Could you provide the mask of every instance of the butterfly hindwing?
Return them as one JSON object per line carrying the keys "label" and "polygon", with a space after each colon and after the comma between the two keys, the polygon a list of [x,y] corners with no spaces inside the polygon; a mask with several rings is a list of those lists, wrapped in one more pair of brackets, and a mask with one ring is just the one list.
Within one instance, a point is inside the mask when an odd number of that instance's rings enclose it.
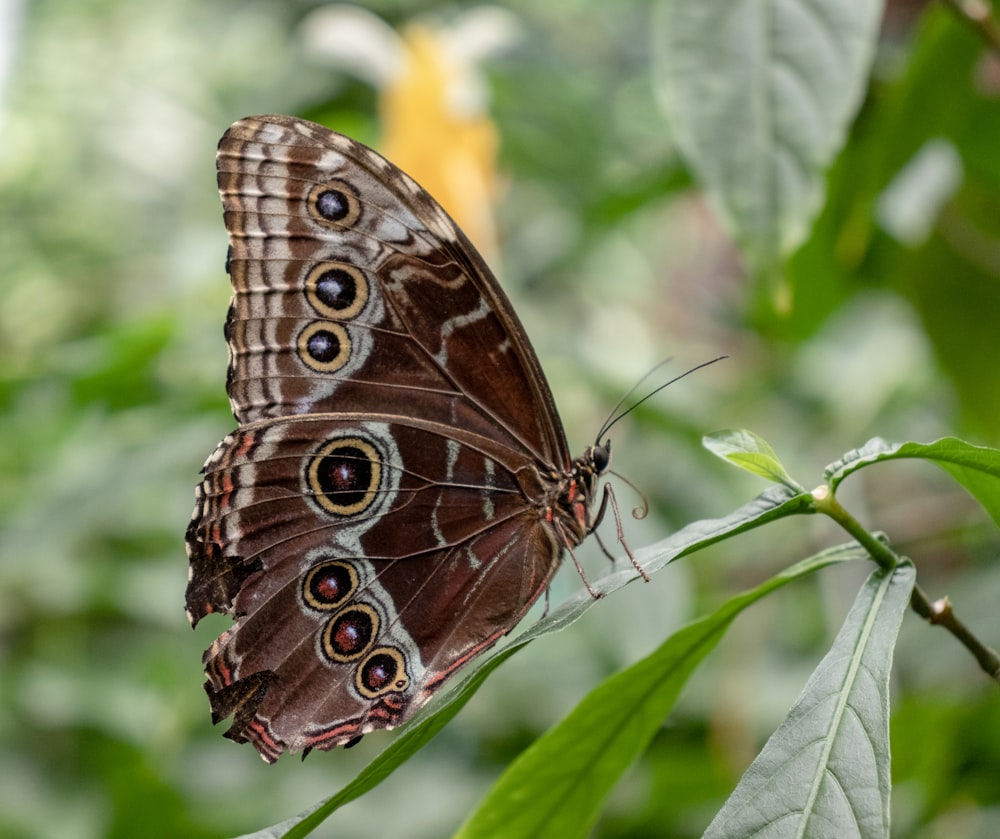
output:
{"label": "butterfly hindwing", "polygon": [[[265,674],[272,685],[240,730],[256,742],[297,749],[314,745],[307,730],[322,730],[327,747],[348,741],[377,724],[402,722],[426,700],[437,683],[516,624],[552,577],[562,548],[524,500],[517,473],[526,467],[523,456],[474,435],[429,423],[419,425],[373,416],[310,415],[260,423],[227,437],[207,465],[189,543],[253,561],[255,568],[216,598],[204,601],[204,589],[189,589],[189,611],[195,621],[210,612],[233,612],[239,620],[205,655],[213,708],[223,705],[243,678],[254,688]],[[395,666],[398,679],[389,679],[383,696],[368,671],[374,659]]]}

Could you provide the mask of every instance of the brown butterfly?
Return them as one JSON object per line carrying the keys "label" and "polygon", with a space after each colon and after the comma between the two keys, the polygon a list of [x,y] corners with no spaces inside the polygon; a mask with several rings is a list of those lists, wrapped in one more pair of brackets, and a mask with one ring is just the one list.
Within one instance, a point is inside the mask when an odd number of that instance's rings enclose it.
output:
{"label": "brown butterfly", "polygon": [[227,738],[253,744],[268,763],[289,752],[350,745],[368,731],[395,726],[411,717],[456,670],[512,629],[549,585],[564,555],[595,529],[610,496],[594,511],[598,478],[609,467],[610,445],[598,442],[573,459],[545,376],[512,306],[477,251],[438,204],[408,176],[369,148],[317,125],[291,117],[265,116],[241,119],[226,132],[218,148],[218,180],[230,242],[227,268],[235,291],[225,328],[230,354],[227,389],[238,426],[207,461],[186,538],[190,564],[186,603],[192,625],[211,612],[232,613],[238,620],[204,655],[213,722],[233,716]]}

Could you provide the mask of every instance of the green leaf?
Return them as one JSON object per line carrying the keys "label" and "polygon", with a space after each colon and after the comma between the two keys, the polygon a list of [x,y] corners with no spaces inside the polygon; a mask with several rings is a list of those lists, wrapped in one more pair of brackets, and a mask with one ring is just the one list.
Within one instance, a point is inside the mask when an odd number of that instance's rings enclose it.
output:
{"label": "green leaf", "polygon": [[[253,834],[253,839],[267,839],[280,836],[305,837],[339,808],[368,792],[409,759],[458,713],[494,669],[532,640],[567,627],[598,602],[584,588],[563,602],[501,649],[492,651],[471,664],[460,682],[437,697],[410,722],[391,745],[375,758],[354,780],[333,796],[295,817]],[[673,560],[730,536],[795,513],[808,511],[809,498],[796,495],[783,487],[773,487],[726,517],[694,522],[661,542],[635,552],[647,573],[654,573]],[[632,564],[619,561],[620,568],[591,582],[595,589],[606,596],[639,577]]]}
{"label": "green leaf", "polygon": [[844,143],[848,126],[864,94],[882,14],[882,3],[872,0],[663,0],[655,25],[658,88],[679,149],[754,267],[767,273],[804,240],[825,193],[823,172]]}
{"label": "green leaf", "polygon": [[883,839],[889,836],[890,759],[888,722],[889,714],[888,681],[894,645],[916,576],[908,560],[891,572],[875,571],[864,585],[832,647],[813,674],[788,716],[774,733],[704,835],[704,839],[728,839],[735,836],[812,837]]}
{"label": "green leaf", "polygon": [[935,463],[946,471],[980,503],[998,526],[1000,526],[1000,450],[971,444],[957,438],[946,437],[928,444],[911,442],[893,443],[880,438],[873,438],[857,449],[847,453],[839,460],[826,468],[824,476],[834,491],[844,478],[861,468],[870,464],[894,459],[917,458],[928,460]]}
{"label": "green leaf", "polygon": [[806,492],[787,472],[774,450],[767,441],[753,432],[739,429],[718,431],[704,436],[702,442],[706,449],[721,458],[752,473],[775,483],[781,484],[797,492]]}
{"label": "green leaf", "polygon": [[736,616],[763,596],[804,575],[838,561],[868,558],[856,542],[827,551],[801,562],[746,593],[733,598],[709,616],[693,622],[668,638],[658,649],[638,663],[610,677],[586,696],[564,720],[533,744],[511,765],[457,835],[461,839],[496,837],[585,836],[598,817],[602,801],[623,772],[643,752],[673,706],[679,692],[698,663],[713,649]]}
{"label": "green leaf", "polygon": [[[674,560],[716,543],[782,518],[799,514],[810,514],[814,512],[812,497],[784,486],[772,486],[728,515],[714,519],[704,519],[689,524],[669,537],[636,553],[637,558],[647,573],[653,573]],[[628,574],[630,569],[626,569],[628,583],[636,578],[634,573]]]}

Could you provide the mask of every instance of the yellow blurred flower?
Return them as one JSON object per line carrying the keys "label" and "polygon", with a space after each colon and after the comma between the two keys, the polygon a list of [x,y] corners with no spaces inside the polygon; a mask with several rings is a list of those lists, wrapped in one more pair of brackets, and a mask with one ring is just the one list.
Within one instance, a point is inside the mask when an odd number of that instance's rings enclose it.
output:
{"label": "yellow blurred flower", "polygon": [[317,10],[303,22],[303,39],[313,54],[368,81],[379,90],[379,114],[382,130],[379,151],[423,185],[448,211],[489,260],[495,260],[497,249],[493,210],[497,197],[496,161],[499,135],[488,113],[486,87],[478,69],[479,61],[509,46],[517,35],[516,21],[509,12],[489,7],[467,11],[448,26],[411,22],[399,35],[373,13],[356,6],[334,5]]}

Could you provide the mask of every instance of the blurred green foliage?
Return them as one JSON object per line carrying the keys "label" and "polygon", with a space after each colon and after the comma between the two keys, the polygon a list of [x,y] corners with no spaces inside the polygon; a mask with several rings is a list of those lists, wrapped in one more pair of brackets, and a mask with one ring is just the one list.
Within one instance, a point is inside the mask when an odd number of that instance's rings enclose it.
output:
{"label": "blurred green foliage", "polygon": [[[313,6],[278,2],[37,2],[8,7],[0,44],[0,350],[0,835],[13,837],[216,837],[248,831],[294,814],[350,779],[392,735],[374,735],[353,750],[265,767],[252,750],[220,739],[201,691],[200,652],[228,622],[220,619],[192,634],[181,609],[187,570],[182,541],[200,463],[233,424],[224,393],[225,241],[212,168],[216,140],[233,119],[255,112],[300,113],[370,140],[375,96],[363,83],[312,61],[302,48],[299,21]],[[521,21],[518,45],[487,65],[507,187],[500,211],[502,277],[549,373],[572,443],[582,449],[618,396],[665,355],[684,368],[725,351],[732,359],[675,386],[615,428],[616,467],[649,494],[655,516],[628,524],[631,544],[646,545],[691,519],[723,515],[760,489],[697,446],[701,434],[721,427],[752,428],[766,437],[800,480],[871,436],[925,441],[951,433],[982,444],[1000,443],[1000,367],[995,363],[1000,296],[1000,60],[945,4],[889,4],[871,85],[844,150],[828,175],[826,204],[808,240],[786,265],[792,306],[778,312],[770,286],[750,279],[677,155],[657,102],[647,4],[513,2],[503,4]],[[505,664],[448,729],[384,785],[344,810],[317,835],[370,836],[374,817],[381,833],[432,838],[453,831],[501,768],[601,678],[651,651],[670,630],[831,539],[829,526],[795,521],[684,560],[594,608],[568,632],[545,638]],[[844,568],[797,585],[750,610],[696,676],[652,746],[615,792],[595,833],[603,838],[700,835],[828,646],[860,580]],[[1000,707],[995,690],[950,638],[907,615],[894,666],[894,831],[901,836],[995,836],[1000,823]],[[968,622],[996,643],[997,541],[994,525],[957,487],[925,465],[904,462],[863,475],[849,490],[854,511],[912,557],[931,597],[948,593]],[[445,23],[464,5],[387,1],[367,5],[394,25],[426,13]],[[580,584],[570,570],[555,583],[555,601]]]}

